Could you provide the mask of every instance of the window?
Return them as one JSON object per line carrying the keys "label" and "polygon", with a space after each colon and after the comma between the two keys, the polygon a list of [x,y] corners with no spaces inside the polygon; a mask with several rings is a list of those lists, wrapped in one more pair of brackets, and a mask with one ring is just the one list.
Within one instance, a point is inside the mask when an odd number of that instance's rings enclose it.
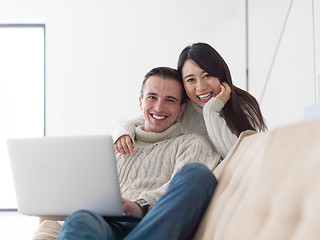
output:
{"label": "window", "polygon": [[0,205],[0,209],[13,209],[17,207],[15,194],[10,165],[7,152],[6,139],[10,137],[35,137],[44,136],[45,132],[45,107],[44,97],[45,77],[45,25],[41,24],[0,24],[0,123],[0,186],[1,192]]}

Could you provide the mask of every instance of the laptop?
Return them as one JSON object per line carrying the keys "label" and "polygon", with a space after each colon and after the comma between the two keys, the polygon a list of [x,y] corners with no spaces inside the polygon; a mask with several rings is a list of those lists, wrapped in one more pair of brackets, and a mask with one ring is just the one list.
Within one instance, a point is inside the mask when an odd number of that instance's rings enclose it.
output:
{"label": "laptop", "polygon": [[18,212],[28,215],[47,217],[64,217],[80,209],[85,209],[103,216],[108,216],[115,217],[124,215],[123,210],[112,138],[110,135],[101,135],[97,136],[50,137],[35,138],[8,139],[7,144],[12,170],[18,206]]}

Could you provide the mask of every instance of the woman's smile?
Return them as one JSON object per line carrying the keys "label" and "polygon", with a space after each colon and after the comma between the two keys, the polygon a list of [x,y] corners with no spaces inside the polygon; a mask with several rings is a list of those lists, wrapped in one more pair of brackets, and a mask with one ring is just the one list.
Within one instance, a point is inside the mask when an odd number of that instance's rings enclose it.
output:
{"label": "woman's smile", "polygon": [[200,94],[202,95],[197,95],[197,97],[198,97],[200,101],[205,102],[209,101],[213,96],[213,92],[208,92],[210,93]]}

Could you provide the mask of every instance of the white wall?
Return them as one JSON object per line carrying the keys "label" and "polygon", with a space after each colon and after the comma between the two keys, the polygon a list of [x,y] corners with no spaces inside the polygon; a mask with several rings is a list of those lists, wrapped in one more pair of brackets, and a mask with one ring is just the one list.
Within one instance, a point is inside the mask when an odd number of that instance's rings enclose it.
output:
{"label": "white wall", "polygon": [[[285,29],[283,34],[266,89],[265,93],[260,105],[268,125],[270,129],[295,122],[299,122],[304,120],[304,109],[309,106],[315,104],[315,83],[314,60],[313,35],[313,25],[312,0],[295,0],[292,5]],[[250,62],[249,66],[250,72],[250,92],[259,100],[261,99],[262,91],[268,75],[290,4],[292,0],[256,0],[250,1],[249,12],[249,31],[250,51],[249,56]]]}
{"label": "white wall", "polygon": [[0,22],[26,22],[46,23],[46,129],[47,135],[67,135],[112,133],[114,127],[123,121],[139,115],[138,100],[140,85],[145,73],[152,68],[161,65],[176,67],[178,56],[183,48],[191,43],[201,41],[207,42],[216,48],[224,57],[231,68],[235,84],[245,88],[245,22],[244,18],[245,8],[242,1],[234,0],[221,1],[217,0],[183,1],[174,1],[170,0],[156,1],[145,0],[137,1],[126,0],[118,1],[93,0],[89,1],[69,0],[46,1],[40,0],[2,0],[0,8]]}
{"label": "white wall", "polygon": [[[167,0],[160,1],[146,0],[135,1],[129,0],[116,1],[96,0],[58,0],[54,1],[44,0],[0,0],[0,23],[46,23],[46,127],[47,135],[69,135],[111,133],[119,123],[134,116],[139,115],[138,98],[141,82],[145,73],[153,67],[163,65],[175,67],[180,52],[188,44],[200,41],[208,42],[220,52],[230,67],[235,85],[245,89],[245,1],[231,0],[201,0],[197,1]],[[313,104],[315,99],[312,36],[312,1],[296,0],[293,5],[288,23],[261,107],[270,129],[284,124],[303,120],[303,109],[307,106]],[[257,0],[249,2],[249,34],[250,92],[259,100],[286,14],[290,0]]]}
{"label": "white wall", "polygon": [[[320,89],[320,4],[320,0],[313,0],[313,9],[314,9],[313,13],[314,23],[313,21],[314,33],[314,37],[315,55],[315,71],[317,79],[317,89]],[[317,93],[317,104],[320,104],[320,90]]]}

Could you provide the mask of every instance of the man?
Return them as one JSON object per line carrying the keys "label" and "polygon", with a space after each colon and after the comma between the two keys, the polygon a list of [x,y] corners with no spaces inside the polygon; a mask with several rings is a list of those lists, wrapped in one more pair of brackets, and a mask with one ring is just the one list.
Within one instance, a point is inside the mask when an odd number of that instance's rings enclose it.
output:
{"label": "man", "polygon": [[57,239],[192,239],[203,215],[208,205],[217,182],[211,170],[215,168],[220,158],[218,154],[213,152],[210,146],[203,137],[195,135],[182,135],[178,118],[182,114],[185,107],[185,96],[178,72],[170,68],[161,67],[153,69],[147,73],[143,83],[139,100],[145,121],[144,125],[138,126],[135,131],[135,151],[133,155],[116,154],[120,186],[123,198],[124,212],[138,217],[138,221],[115,220],[111,218],[104,218],[88,211],[78,211],[67,218]]}

